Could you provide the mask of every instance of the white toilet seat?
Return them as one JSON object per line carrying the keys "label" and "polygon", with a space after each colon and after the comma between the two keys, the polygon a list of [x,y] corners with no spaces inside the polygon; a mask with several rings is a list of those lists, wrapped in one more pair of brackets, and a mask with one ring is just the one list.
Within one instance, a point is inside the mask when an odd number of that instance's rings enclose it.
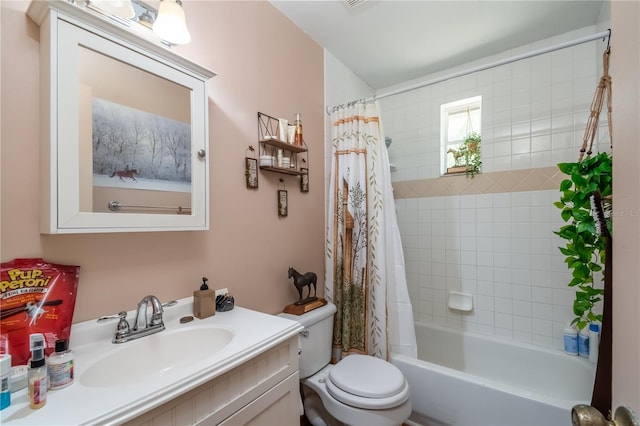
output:
{"label": "white toilet seat", "polygon": [[341,402],[357,408],[370,409],[383,409],[392,408],[402,404],[409,398],[409,386],[402,373],[397,367],[381,359],[370,356],[360,355],[350,355],[341,360],[331,369],[325,382],[328,393]]}

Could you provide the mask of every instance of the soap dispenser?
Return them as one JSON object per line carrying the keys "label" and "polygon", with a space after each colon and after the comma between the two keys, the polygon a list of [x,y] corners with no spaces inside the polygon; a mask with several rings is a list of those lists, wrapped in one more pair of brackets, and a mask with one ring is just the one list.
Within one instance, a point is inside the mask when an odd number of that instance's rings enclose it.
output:
{"label": "soap dispenser", "polygon": [[194,304],[193,308],[194,312],[194,316],[200,319],[204,319],[215,315],[215,291],[209,288],[207,283],[208,279],[204,276],[202,279],[202,283],[199,290],[194,291],[193,298],[194,296]]}

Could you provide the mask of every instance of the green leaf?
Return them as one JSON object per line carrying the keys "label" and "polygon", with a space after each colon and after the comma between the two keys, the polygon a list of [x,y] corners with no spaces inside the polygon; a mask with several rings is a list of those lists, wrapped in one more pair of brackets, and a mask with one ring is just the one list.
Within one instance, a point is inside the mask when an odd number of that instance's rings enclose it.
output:
{"label": "green leaf", "polygon": [[573,306],[573,310],[575,315],[581,316],[590,309],[590,304],[588,301],[580,300],[575,300]]}
{"label": "green leaf", "polygon": [[568,222],[573,216],[572,210],[568,208],[564,208],[561,213],[561,218],[566,222]]}
{"label": "green leaf", "polygon": [[587,279],[590,275],[590,269],[583,264],[580,264],[578,267],[574,268],[573,274],[573,277],[578,278],[582,278]]}
{"label": "green leaf", "polygon": [[558,234],[561,237],[568,240],[571,240],[576,237],[577,233],[576,227],[572,225],[568,225],[561,228]]}
{"label": "green leaf", "polygon": [[589,267],[592,271],[597,272],[603,270],[602,266],[594,262],[590,262],[589,265]]}
{"label": "green leaf", "polygon": [[574,260],[567,266],[570,268],[576,268],[583,264],[583,262],[579,259],[574,258]]}
{"label": "green leaf", "polygon": [[580,232],[587,232],[591,234],[595,234],[597,233],[596,228],[593,222],[591,222],[586,221],[578,224],[577,231]]}
{"label": "green leaf", "polygon": [[584,282],[583,279],[579,278],[575,278],[567,285],[570,287],[574,287]]}
{"label": "green leaf", "polygon": [[571,173],[576,166],[576,163],[560,163],[556,165],[560,171],[565,174],[571,174]]}
{"label": "green leaf", "polygon": [[587,180],[584,177],[584,176],[579,173],[575,172],[574,171],[571,175],[571,179],[575,184],[578,187],[583,187],[587,184]]}
{"label": "green leaf", "polygon": [[591,322],[602,322],[602,315],[600,314],[597,315],[592,312],[589,312],[587,315],[587,319]]}
{"label": "green leaf", "polygon": [[590,212],[581,208],[575,208],[571,210],[573,216],[577,221],[581,222],[586,220],[591,217]]}
{"label": "green leaf", "polygon": [[573,185],[572,181],[567,179],[566,179],[562,181],[560,185],[560,191],[565,191],[570,189]]}

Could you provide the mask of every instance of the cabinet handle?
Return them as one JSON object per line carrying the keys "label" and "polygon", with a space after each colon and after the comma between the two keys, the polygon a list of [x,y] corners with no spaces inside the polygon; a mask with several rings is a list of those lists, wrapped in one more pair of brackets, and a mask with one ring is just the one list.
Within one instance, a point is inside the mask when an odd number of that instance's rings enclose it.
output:
{"label": "cabinet handle", "polygon": [[206,156],[206,151],[203,149],[199,149],[201,150],[198,150],[197,154],[200,159],[204,159]]}

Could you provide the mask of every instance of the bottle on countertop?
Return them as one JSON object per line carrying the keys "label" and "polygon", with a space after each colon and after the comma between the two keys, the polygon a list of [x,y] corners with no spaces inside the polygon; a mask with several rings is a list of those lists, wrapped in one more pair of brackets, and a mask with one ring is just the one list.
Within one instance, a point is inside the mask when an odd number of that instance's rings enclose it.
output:
{"label": "bottle on countertop", "polygon": [[5,354],[0,354],[0,410],[3,410],[11,405],[11,355],[7,353]]}
{"label": "bottle on countertop", "polygon": [[44,407],[47,401],[47,392],[48,386],[47,373],[47,369],[45,361],[45,342],[43,334],[40,333],[30,334],[30,342],[31,358],[29,363],[28,378],[28,388],[30,408],[37,409]]}
{"label": "bottle on countertop", "polygon": [[50,390],[60,389],[68,386],[72,384],[74,380],[74,368],[73,353],[68,347],[68,340],[62,339],[55,342],[55,352],[48,357],[46,362],[48,371],[49,385]]}
{"label": "bottle on countertop", "polygon": [[195,317],[202,319],[215,315],[216,308],[215,301],[215,291],[209,288],[207,283],[208,279],[204,276],[199,290],[194,291],[193,298],[194,296],[194,304],[193,308]]}

